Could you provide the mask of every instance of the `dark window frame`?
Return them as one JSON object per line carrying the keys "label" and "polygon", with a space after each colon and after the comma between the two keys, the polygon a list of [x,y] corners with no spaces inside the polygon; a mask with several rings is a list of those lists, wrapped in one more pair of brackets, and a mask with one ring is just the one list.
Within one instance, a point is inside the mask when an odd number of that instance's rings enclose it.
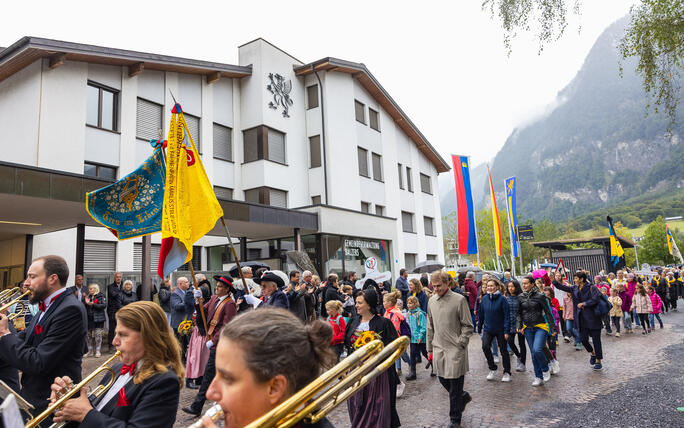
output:
{"label": "dark window frame", "polygon": [[[247,201],[246,196],[244,201],[248,202],[262,204],[260,205],[273,206],[270,202],[270,190],[274,190],[286,193],[285,194],[286,200],[286,206],[288,201],[287,199],[289,194],[288,190],[280,189],[268,186],[267,186],[254,187],[256,188],[245,189],[244,192],[258,190],[259,202]],[[282,207],[275,207],[278,208],[284,208]]]}
{"label": "dark window frame", "polygon": [[[371,204],[370,202],[362,201],[361,202],[361,209],[360,211],[364,213],[370,214]],[[365,203],[366,210],[364,210],[364,205]]]}
{"label": "dark window frame", "polygon": [[[380,182],[384,182],[383,166],[382,161],[382,155],[378,153],[372,152],[371,153],[371,163],[373,171],[373,179],[376,181]],[[376,157],[379,159],[379,177],[380,178],[376,177],[376,172],[375,163],[374,161]]]}
{"label": "dark window frame", "polygon": [[[287,134],[275,128],[264,125],[258,125],[253,127],[242,130],[243,136],[243,160],[242,164],[263,160],[276,163],[276,164],[288,166],[287,159]],[[285,155],[285,162],[274,160],[268,158],[268,130],[270,129],[283,135],[284,150],[283,151]],[[246,140],[244,137],[244,133],[256,129],[257,131],[257,159],[245,160],[245,155],[246,151],[245,148]]]}
{"label": "dark window frame", "polygon": [[[318,88],[319,84],[314,84],[306,87],[307,101],[307,110],[308,110],[316,108],[320,106],[320,102]],[[315,92],[316,96],[315,101],[315,105],[312,105],[311,100],[311,96],[312,88]]]}
{"label": "dark window frame", "polygon": [[[120,133],[119,128],[119,98],[120,90],[108,86],[88,79],[87,85],[98,89],[98,125],[88,124],[86,119],[86,126],[111,132]],[[102,125],[103,90],[113,94],[112,123],[112,129],[103,128]]]}
{"label": "dark window frame", "polygon": [[366,166],[366,171],[365,175],[361,170],[361,166],[359,162],[358,168],[359,166],[359,175],[366,178],[371,178],[370,175],[370,170],[368,162],[368,156],[369,150],[359,146],[357,146],[357,164],[359,157],[360,151],[364,151],[365,152]]}
{"label": "dark window frame", "polygon": [[[84,176],[88,177],[99,178],[111,179],[116,180],[118,173],[118,167],[116,166],[87,161],[84,161]],[[107,177],[100,175],[100,168],[109,168],[114,170],[114,174],[113,178]],[[96,175],[90,175],[85,173],[85,166],[87,165],[96,166]]]}
{"label": "dark window frame", "polygon": [[[365,109],[366,105],[363,103],[355,99],[354,102],[355,102],[354,107],[355,105],[355,120],[360,123],[361,123],[366,126],[366,118]],[[357,105],[360,105],[362,110],[362,120],[359,120],[357,113]]]}
{"label": "dark window frame", "polygon": [[234,190],[233,188],[229,188],[227,187],[214,185],[213,188],[214,192],[218,199],[218,195],[216,194],[216,190],[218,189],[225,190],[229,190],[231,195],[230,200],[234,200]]}
{"label": "dark window frame", "polygon": [[408,166],[406,166],[406,180],[407,190],[412,193],[414,192],[412,179],[411,176],[412,168]]}
{"label": "dark window frame", "polygon": [[[384,217],[385,213],[386,206],[385,205],[375,204],[375,215]],[[378,212],[379,208],[381,212]]]}
{"label": "dark window frame", "polygon": [[406,189],[405,188],[403,177],[403,165],[400,163],[398,163],[398,170],[399,188],[402,190]]}
{"label": "dark window frame", "polygon": [[[432,237],[436,236],[435,224],[435,220],[433,217],[427,216],[423,216],[424,234],[427,236],[432,236]],[[428,233],[427,228],[425,227],[428,219],[430,223],[431,233]]]}
{"label": "dark window frame", "polygon": [[[381,132],[379,122],[379,111],[377,111],[369,107],[368,109],[369,111],[369,127],[374,130],[380,133]],[[375,128],[373,125],[373,114],[375,114]]]}
{"label": "dark window frame", "polygon": [[[406,233],[416,233],[415,226],[415,214],[411,212],[405,211],[401,211],[402,225],[402,231]],[[410,225],[411,229],[409,230],[406,229],[406,225],[404,219],[404,214],[408,214],[411,216],[411,220]]]}
{"label": "dark window frame", "polygon": [[[309,169],[320,167],[322,166],[322,161],[321,140],[320,135],[315,135],[308,137],[309,141]],[[318,140],[318,152],[317,163],[318,164],[314,165],[314,158],[313,153],[311,149],[314,144],[313,138]]]}
{"label": "dark window frame", "polygon": [[230,140],[229,145],[230,143],[230,159],[226,159],[221,157],[216,157],[216,150],[213,150],[212,157],[216,159],[232,163],[234,163],[234,158],[233,154],[234,150],[233,137],[233,128],[213,121],[212,126],[212,146],[216,147],[215,146],[216,142],[214,136],[214,127],[216,126],[224,128],[229,130]]}
{"label": "dark window frame", "polygon": [[[420,172],[419,177],[421,188],[421,192],[426,194],[433,195],[432,190],[432,185],[431,178],[430,176],[426,174],[421,173]],[[427,191],[423,188],[424,180],[423,182],[423,177],[427,178],[427,183],[428,189]]]}
{"label": "dark window frame", "polygon": [[315,195],[311,197],[311,201],[312,205],[321,205],[322,201],[321,200],[321,195]]}

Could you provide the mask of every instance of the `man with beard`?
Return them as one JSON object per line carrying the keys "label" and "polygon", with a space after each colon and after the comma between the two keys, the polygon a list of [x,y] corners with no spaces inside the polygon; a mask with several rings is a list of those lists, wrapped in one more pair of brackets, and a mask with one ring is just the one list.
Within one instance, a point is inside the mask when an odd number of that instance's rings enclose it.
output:
{"label": "man with beard", "polygon": [[77,383],[81,378],[81,365],[86,334],[86,312],[84,307],[71,292],[65,292],[69,272],[67,264],[62,257],[52,255],[37,258],[30,264],[25,282],[31,292],[30,303],[38,303],[40,312],[35,315],[26,329],[18,333],[11,333],[8,327],[8,317],[0,313],[0,358],[15,368],[22,371],[21,388],[20,395],[35,407],[34,415],[41,412],[48,407],[52,381],[59,376],[68,376]]}

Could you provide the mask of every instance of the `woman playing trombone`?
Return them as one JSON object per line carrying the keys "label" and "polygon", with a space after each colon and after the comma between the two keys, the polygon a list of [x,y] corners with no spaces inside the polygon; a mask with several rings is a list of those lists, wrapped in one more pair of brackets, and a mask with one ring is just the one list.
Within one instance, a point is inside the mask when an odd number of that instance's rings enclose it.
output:
{"label": "woman playing trombone", "polygon": [[[121,362],[112,366],[115,376],[114,384],[99,397],[89,400],[84,387],[76,397],[66,401],[65,405],[56,411],[54,417],[54,422],[71,421],[79,423],[81,427],[111,427],[142,426],[151,428],[158,427],[171,427],[174,423],[184,376],[184,370],[180,357],[180,350],[164,313],[158,305],[147,301],[138,301],[121,308],[116,314],[117,323],[115,337],[113,342],[120,354]],[[59,392],[63,391],[72,381],[67,377],[56,378],[52,386],[51,403],[55,402]],[[106,384],[110,378],[110,374],[106,374],[101,384]]]}

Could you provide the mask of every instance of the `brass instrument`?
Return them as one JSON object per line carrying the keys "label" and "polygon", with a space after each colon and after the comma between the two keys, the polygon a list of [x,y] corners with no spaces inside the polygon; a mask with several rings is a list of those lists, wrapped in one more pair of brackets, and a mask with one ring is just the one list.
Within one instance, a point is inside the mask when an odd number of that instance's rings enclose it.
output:
{"label": "brass instrument", "polygon": [[12,313],[7,318],[11,321],[15,320],[17,318],[22,317],[28,312],[28,308],[25,302],[23,301],[18,301],[17,304],[21,306],[21,309]]}
{"label": "brass instrument", "polygon": [[[22,313],[26,308],[24,302],[21,302],[22,299],[29,294],[30,294],[30,291],[26,291],[26,292],[15,297],[13,297],[17,295],[17,292],[14,293],[10,295],[12,299],[0,306],[0,313],[3,313],[11,307],[12,305],[17,304],[21,304],[22,306]],[[11,319],[17,318],[15,317],[17,316],[10,318]]]}
{"label": "brass instrument", "polygon": [[15,294],[20,291],[20,287],[13,287],[15,288],[7,289],[0,291],[0,302],[6,300],[11,296]]}
{"label": "brass instrument", "polygon": [[[209,417],[212,422],[216,422],[224,416],[224,413],[222,409],[219,404],[215,404],[210,407],[204,415],[205,416]],[[201,419],[189,426],[188,428],[201,428],[204,426]]]}
{"label": "brass instrument", "polygon": [[[98,385],[88,396],[99,397],[111,387],[115,380],[115,375],[113,370],[110,366],[116,358],[120,356],[122,352],[118,351],[117,352],[75,386],[69,386],[64,393],[60,395],[56,402],[49,407],[36,417],[28,421],[24,428],[35,428],[44,420],[63,406],[65,402],[80,392],[80,390],[97,377],[100,373],[105,372],[110,373],[110,379],[108,383],[104,385]],[[49,428],[56,428],[65,426],[68,422],[63,422],[59,423],[53,423]]]}
{"label": "brass instrument", "polygon": [[[249,424],[246,428],[272,427],[283,428],[288,428],[293,426],[303,419],[312,424],[321,420],[336,407],[369,383],[373,379],[391,367],[394,363],[406,350],[410,341],[408,337],[401,336],[384,348],[381,340],[374,340],[360,348],[272,410],[258,419]],[[206,415],[214,421],[220,418],[223,414],[218,403],[210,408]],[[198,428],[203,426],[200,420],[189,427]]]}

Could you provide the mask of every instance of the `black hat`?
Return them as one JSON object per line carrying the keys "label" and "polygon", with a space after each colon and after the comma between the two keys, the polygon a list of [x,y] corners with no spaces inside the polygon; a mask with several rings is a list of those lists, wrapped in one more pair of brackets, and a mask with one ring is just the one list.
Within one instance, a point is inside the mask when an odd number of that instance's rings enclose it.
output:
{"label": "black hat", "polygon": [[215,281],[225,283],[231,293],[235,293],[236,292],[235,288],[234,288],[231,280],[228,277],[216,275],[213,277]]}
{"label": "black hat", "polygon": [[284,287],[285,285],[283,279],[278,275],[270,271],[266,271],[260,278],[253,278],[253,281],[258,284],[260,284],[264,281],[268,281],[273,282],[276,284],[279,289]]}

